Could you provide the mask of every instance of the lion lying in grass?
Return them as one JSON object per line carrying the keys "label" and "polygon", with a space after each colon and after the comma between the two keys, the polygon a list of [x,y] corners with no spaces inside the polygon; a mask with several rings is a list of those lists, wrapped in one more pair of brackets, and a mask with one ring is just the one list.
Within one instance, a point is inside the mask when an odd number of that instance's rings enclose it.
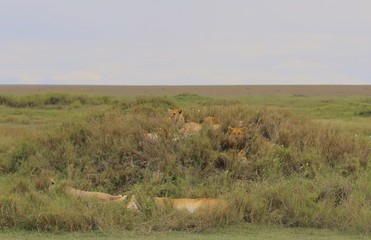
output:
{"label": "lion lying in grass", "polygon": [[208,117],[206,117],[201,120],[202,125],[203,124],[207,124],[211,126],[214,130],[217,130],[221,128],[221,124],[222,124],[220,120],[214,117],[210,116]]}
{"label": "lion lying in grass", "polygon": [[76,198],[90,200],[95,200],[99,201],[104,202],[116,201],[117,202],[126,200],[127,196],[125,194],[124,196],[120,195],[113,195],[105,193],[99,192],[85,191],[73,188],[74,187],[65,187],[64,192],[67,195]]}
{"label": "lion lying in grass", "polygon": [[[185,136],[190,136],[195,134],[199,132],[203,127],[203,125],[199,123],[193,122],[185,122],[182,109],[168,109],[168,120],[173,123],[180,128],[180,132]],[[211,125],[214,130],[220,129],[221,123],[217,118],[209,116],[205,118],[200,122]]]}
{"label": "lion lying in grass", "polygon": [[154,200],[155,204],[158,209],[165,209],[168,207],[174,208],[178,210],[183,210],[187,211],[191,213],[208,212],[213,212],[222,211],[226,210],[228,206],[227,201],[222,199],[216,198],[199,198],[193,199],[187,198],[175,199],[159,197],[155,197]]}
{"label": "lion lying in grass", "polygon": [[[160,197],[154,197],[154,203],[157,209],[162,210],[169,208],[173,208],[180,211],[186,211],[193,214],[193,213],[216,212],[220,212],[224,211],[228,208],[228,204],[226,200],[217,198],[197,198],[193,199],[187,198],[175,199]],[[127,206],[128,209],[136,211],[139,211],[136,201],[135,195],[133,195]]]}
{"label": "lion lying in grass", "polygon": [[[74,198],[89,200],[94,200],[104,202],[109,202],[113,201],[117,202],[124,201],[127,199],[127,195],[121,196],[123,195],[113,195],[105,193],[99,192],[85,191],[77,189],[72,187],[71,187],[66,186],[62,187],[62,190],[65,194]],[[55,181],[51,180],[51,187],[55,185]]]}

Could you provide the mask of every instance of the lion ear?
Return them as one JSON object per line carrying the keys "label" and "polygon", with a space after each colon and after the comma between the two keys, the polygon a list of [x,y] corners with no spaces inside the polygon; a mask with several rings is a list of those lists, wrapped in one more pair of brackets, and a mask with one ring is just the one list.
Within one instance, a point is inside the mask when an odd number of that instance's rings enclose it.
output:
{"label": "lion ear", "polygon": [[181,109],[178,110],[180,115],[182,113],[182,109]]}
{"label": "lion ear", "polygon": [[247,129],[247,127],[244,127],[242,129],[244,133]]}
{"label": "lion ear", "polygon": [[172,113],[170,112],[172,111],[169,107],[168,112],[168,113]]}
{"label": "lion ear", "polygon": [[231,132],[232,132],[233,128],[230,126],[228,126],[228,131]]}

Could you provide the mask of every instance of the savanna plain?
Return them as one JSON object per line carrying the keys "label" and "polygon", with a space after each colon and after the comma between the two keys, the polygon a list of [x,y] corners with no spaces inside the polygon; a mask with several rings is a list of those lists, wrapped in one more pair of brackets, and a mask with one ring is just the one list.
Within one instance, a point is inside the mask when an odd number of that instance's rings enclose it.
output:
{"label": "savanna plain", "polygon": [[[1,87],[0,104],[0,239],[114,239],[118,238],[141,239],[371,239],[371,90],[369,86],[350,86],[347,94],[347,86],[317,86],[317,90],[303,87],[272,87],[255,88],[250,86],[238,87],[235,93],[230,89],[221,87],[217,93],[214,87],[190,88],[177,88],[175,93],[164,87],[152,88],[138,87],[136,94],[120,92],[114,87],[114,94],[86,86],[87,91],[79,91],[85,87],[54,88],[52,93],[41,86],[27,92],[26,86]],[[154,204],[153,197],[184,198],[216,198],[225,200],[229,207],[227,211],[191,213],[170,208],[159,210]],[[75,198],[67,195],[62,191],[66,186],[118,195],[135,196],[139,212],[127,208],[127,201],[105,203]],[[178,126],[169,120],[169,109],[180,109],[186,122],[200,123],[205,117],[212,116],[221,121],[219,127],[201,123],[201,131],[185,136]],[[245,129],[236,141],[231,141],[230,128]]]}

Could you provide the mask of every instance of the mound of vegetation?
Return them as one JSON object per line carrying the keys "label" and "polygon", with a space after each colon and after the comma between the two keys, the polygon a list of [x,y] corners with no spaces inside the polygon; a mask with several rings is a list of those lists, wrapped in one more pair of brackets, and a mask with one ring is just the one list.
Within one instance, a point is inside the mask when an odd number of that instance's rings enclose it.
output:
{"label": "mound of vegetation", "polygon": [[[207,116],[215,116],[223,123],[219,131],[206,126],[197,134],[187,137],[179,137],[177,128],[166,120],[168,108],[176,106],[172,100],[160,97],[149,98],[141,97],[134,101],[118,105],[108,112],[91,114],[80,122],[66,122],[50,132],[19,139],[18,145],[0,147],[0,170],[4,176],[0,178],[0,229],[10,228],[45,231],[78,231],[123,229],[143,231],[160,230],[200,230],[241,221],[260,223],[273,223],[291,226],[329,228],[360,231],[366,233],[371,233],[371,171],[369,165],[371,150],[367,139],[357,138],[338,128],[298,118],[287,112],[264,108],[258,108],[236,103],[202,104],[195,107],[187,107],[182,110],[190,121],[197,121]],[[160,213],[154,208],[152,199],[155,195],[173,198],[220,197],[227,199],[233,208],[228,214],[221,216],[210,214],[203,216],[171,211]],[[105,204],[71,199],[59,191],[49,191],[49,182],[51,178],[60,183],[81,189],[99,191],[115,194],[136,194],[141,212],[135,213],[127,210],[125,204]],[[229,126],[246,127],[243,144],[235,148],[227,144]],[[145,141],[144,134],[165,129],[157,141]],[[245,156],[241,159],[238,153],[242,150]]]}
{"label": "mound of vegetation", "polygon": [[95,105],[106,104],[110,103],[110,98],[106,96],[99,96],[79,95],[75,95],[59,93],[52,93],[48,94],[39,94],[23,96],[23,95],[0,95],[0,105],[3,105],[16,108],[60,108],[64,106],[75,105]]}
{"label": "mound of vegetation", "polygon": [[359,112],[359,114],[358,115],[366,117],[370,117],[371,115],[371,110],[367,111],[363,111]]}

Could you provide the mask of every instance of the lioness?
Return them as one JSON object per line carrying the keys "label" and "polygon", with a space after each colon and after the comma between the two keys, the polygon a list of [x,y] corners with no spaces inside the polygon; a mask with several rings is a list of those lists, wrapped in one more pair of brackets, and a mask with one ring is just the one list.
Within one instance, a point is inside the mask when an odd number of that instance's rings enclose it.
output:
{"label": "lioness", "polygon": [[[63,192],[67,195],[75,198],[82,199],[91,200],[95,200],[103,202],[117,201],[122,201],[126,200],[127,196],[125,194],[124,196],[120,195],[113,195],[105,193],[99,192],[84,191],[71,187],[66,187],[63,187]],[[50,184],[55,185],[55,183],[52,179]]]}
{"label": "lioness", "polygon": [[[174,208],[178,210],[185,210],[191,213],[206,212],[210,212],[223,211],[228,208],[228,204],[226,200],[217,198],[204,198],[188,199],[190,198],[175,199],[160,197],[155,197],[154,202],[157,209],[163,210],[169,207]],[[135,195],[133,195],[127,206],[128,209],[136,211],[139,211],[136,201]]]}
{"label": "lioness", "polygon": [[203,123],[211,125],[214,130],[220,129],[221,125],[221,124],[220,120],[214,117],[210,116],[206,117],[201,120],[201,123]]}
{"label": "lioness", "polygon": [[220,120],[214,117],[210,116],[204,118],[200,121],[203,123],[206,123],[215,125],[217,124],[221,124]]}
{"label": "lioness", "polygon": [[143,141],[147,142],[154,143],[158,142],[160,138],[159,139],[159,134],[156,132],[152,132],[144,134],[144,138]]}
{"label": "lioness", "polygon": [[234,128],[229,126],[228,129],[228,139],[227,139],[230,146],[234,147],[232,148],[237,148],[237,147],[242,144],[240,143],[244,141],[245,133],[247,129],[246,127],[234,127]]}
{"label": "lioness", "polygon": [[[202,124],[194,122],[185,122],[182,109],[168,109],[169,118],[168,119],[172,122],[176,124],[180,129],[180,131],[185,137],[190,136],[195,134],[202,130],[203,127]],[[203,123],[210,124],[213,128],[215,130],[220,128],[221,124],[221,123],[217,118],[209,116],[200,121]]]}
{"label": "lioness", "polygon": [[179,131],[185,136],[190,136],[195,134],[201,131],[202,129],[202,125],[198,123],[192,122],[187,122],[181,127]]}
{"label": "lioness", "polygon": [[133,194],[130,200],[127,205],[127,209],[138,212],[140,212],[137,205],[136,200],[135,194],[134,196]]}
{"label": "lioness", "polygon": [[245,162],[247,161],[246,152],[246,150],[240,150],[237,155],[237,159],[240,161]]}
{"label": "lioness", "polygon": [[144,135],[143,141],[148,143],[154,143],[159,142],[161,138],[165,138],[168,137],[169,133],[164,129],[159,127],[157,131],[150,132],[145,134]]}
{"label": "lioness", "polygon": [[159,197],[155,197],[154,200],[155,204],[158,209],[165,209],[166,207],[170,207],[174,208],[178,210],[185,210],[191,213],[204,212],[206,212],[211,211],[209,212],[221,211],[225,210],[228,206],[227,201],[222,199],[216,198],[201,198],[191,199],[187,198],[175,199]]}
{"label": "lioness", "polygon": [[176,124],[180,129],[179,131],[185,136],[190,136],[197,133],[202,129],[202,125],[198,123],[192,122],[185,122],[184,117],[182,113],[183,112],[182,109],[168,109],[168,113],[169,115],[168,120]]}
{"label": "lioness", "polygon": [[182,109],[168,109],[168,120],[173,123],[175,123],[178,127],[182,127],[185,123],[185,121],[184,117],[182,113]]}
{"label": "lioness", "polygon": [[105,193],[99,192],[84,191],[82,190],[76,189],[72,187],[65,187],[64,193],[67,195],[77,198],[91,200],[97,200],[102,202],[119,201],[124,201],[127,197],[126,195],[122,196],[123,195],[113,195]]}

